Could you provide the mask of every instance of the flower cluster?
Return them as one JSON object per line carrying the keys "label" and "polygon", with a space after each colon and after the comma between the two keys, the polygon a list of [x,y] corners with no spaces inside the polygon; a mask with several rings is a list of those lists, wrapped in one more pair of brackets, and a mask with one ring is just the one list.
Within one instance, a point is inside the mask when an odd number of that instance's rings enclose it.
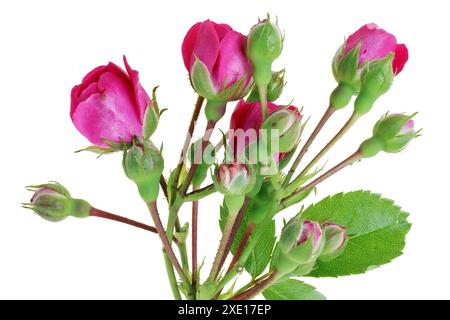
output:
{"label": "flower cluster", "polygon": [[[188,31],[181,46],[182,58],[192,86],[198,97],[178,164],[165,176],[165,155],[153,142],[152,137],[162,123],[155,89],[149,95],[139,81],[139,73],[132,69],[124,56],[124,69],[113,63],[93,68],[71,92],[70,116],[74,125],[93,145],[84,149],[99,153],[122,152],[124,173],[136,186],[143,201],[147,204],[154,227],[95,208],[84,200],[73,198],[64,186],[55,182],[28,187],[34,194],[29,203],[22,204],[47,220],[56,222],[71,216],[79,218],[100,217],[124,223],[158,234],[164,249],[164,257],[174,298],[201,299],[248,299],[261,294],[270,297],[270,292],[283,289],[288,278],[304,276],[338,276],[364,272],[387,261],[381,258],[385,239],[397,239],[390,249],[389,261],[401,253],[404,237],[409,227],[404,213],[397,213],[391,202],[369,193],[338,194],[298,212],[284,225],[278,238],[275,232],[278,213],[303,201],[324,181],[355,162],[376,156],[379,152],[397,153],[420,134],[414,127],[413,115],[397,113],[384,115],[374,126],[373,134],[328,170],[318,165],[325,155],[359,119],[372,110],[375,102],[391,88],[394,79],[403,71],[408,58],[407,46],[397,43],[396,37],[372,23],[363,26],[348,37],[338,49],[332,61],[332,73],[338,85],[330,94],[330,104],[306,140],[302,137],[306,124],[304,112],[290,103],[292,96],[280,103],[285,85],[285,70],[273,70],[273,64],[283,52],[284,34],[277,23],[268,16],[250,28],[246,36],[230,26],[208,20],[194,24]],[[223,197],[220,213],[221,240],[208,276],[204,278],[198,263],[198,201],[216,192]],[[308,162],[304,163],[305,155],[332,115],[350,104],[353,98],[353,111],[349,119],[328,143]],[[216,144],[212,143],[212,133],[221,125],[220,121],[233,101],[230,124],[220,130],[224,137]],[[207,125],[201,138],[193,141],[193,132],[203,107]],[[252,280],[240,290],[228,285],[245,270],[252,276]],[[179,213],[183,206],[192,202],[192,221],[183,225]],[[158,208],[158,200],[167,202],[169,208],[167,225],[163,226]],[[390,220],[391,226],[383,225],[384,237],[364,237],[378,231],[377,224]],[[364,250],[365,246],[371,249],[363,260],[354,248]],[[190,263],[186,243],[190,237],[193,242]],[[297,285],[300,299],[303,284],[291,279],[290,286]],[[229,254],[234,257],[225,269]],[[386,218],[394,213],[396,218]],[[369,210],[376,205],[378,210]]]}

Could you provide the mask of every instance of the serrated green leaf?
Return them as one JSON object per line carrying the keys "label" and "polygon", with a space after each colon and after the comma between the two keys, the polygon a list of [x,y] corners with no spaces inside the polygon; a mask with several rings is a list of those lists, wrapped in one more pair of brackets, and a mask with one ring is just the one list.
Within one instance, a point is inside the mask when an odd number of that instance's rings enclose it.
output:
{"label": "serrated green leaf", "polygon": [[305,283],[301,281],[293,279],[289,279],[282,282],[276,283],[262,292],[263,296],[268,300],[325,300],[326,298],[312,286]]}
{"label": "serrated green leaf", "polygon": [[[260,275],[266,268],[270,261],[272,251],[276,241],[275,234],[275,223],[273,220],[267,227],[267,229],[258,241],[251,253],[245,265],[246,271],[254,278]],[[247,228],[248,222],[245,216],[244,216],[232,245],[231,250],[233,254],[235,253]],[[227,208],[225,206],[221,206],[220,211],[220,220],[219,222],[221,230],[223,230],[228,214]],[[250,235],[247,245],[252,241],[252,237]]]}
{"label": "serrated green leaf", "polygon": [[307,208],[303,213],[302,218],[320,222],[328,221],[347,227],[348,242],[344,252],[334,260],[327,262],[318,262],[315,268],[308,276],[319,277],[335,277],[362,273],[387,263],[401,255],[405,244],[405,237],[411,225],[406,221],[408,214],[390,200],[368,191],[357,191],[344,194],[340,193],[324,199],[318,203]]}

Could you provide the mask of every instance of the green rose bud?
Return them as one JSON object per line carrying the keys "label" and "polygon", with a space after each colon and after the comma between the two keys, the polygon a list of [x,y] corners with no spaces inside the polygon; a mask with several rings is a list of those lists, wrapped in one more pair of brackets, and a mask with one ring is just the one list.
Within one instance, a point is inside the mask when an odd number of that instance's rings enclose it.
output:
{"label": "green rose bud", "polygon": [[213,177],[213,181],[218,191],[226,195],[244,195],[251,191],[255,184],[256,178],[251,167],[245,164],[237,163],[228,164],[224,163],[216,167]]}
{"label": "green rose bud", "polygon": [[136,145],[124,152],[123,163],[123,168],[125,173],[128,178],[135,182],[139,190],[141,196],[147,203],[156,200],[159,192],[159,181],[164,168],[164,161],[159,151],[155,147],[148,143],[143,144],[145,145]]}
{"label": "green rose bud", "polygon": [[261,128],[267,130],[277,130],[279,137],[279,152],[288,152],[295,148],[299,142],[302,131],[301,116],[300,112],[297,108],[293,106],[288,107],[279,109],[271,113],[267,119],[263,123]]}
{"label": "green rose bud", "polygon": [[347,243],[346,228],[342,226],[336,224],[330,223],[325,223],[321,225],[324,236],[324,246],[319,258],[322,261],[329,261],[335,258],[342,253]]}
{"label": "green rose bud", "polygon": [[254,78],[258,86],[262,86],[266,87],[270,82],[272,78],[272,71],[271,69],[273,61],[277,59],[280,55],[283,47],[283,36],[281,31],[277,24],[270,21],[270,17],[267,17],[267,19],[260,22],[252,27],[248,35],[246,49],[247,55],[253,63],[254,71]]}
{"label": "green rose bud", "polygon": [[347,53],[343,54],[343,47],[340,48],[333,59],[332,68],[334,77],[338,83],[338,85],[332,93],[330,97],[330,105],[336,109],[340,109],[348,105],[353,95],[359,91],[360,85],[360,72],[358,64],[360,45],[358,45]]}
{"label": "green rose bud", "polygon": [[274,262],[274,267],[282,274],[287,274],[298,270],[298,272],[304,274],[308,270],[312,270],[316,260],[322,252],[324,244],[323,233],[320,227],[317,223],[307,220],[302,221],[299,217],[295,217],[284,227],[280,237],[276,262]]}
{"label": "green rose bud", "polygon": [[419,132],[414,129],[414,122],[412,119],[415,114],[411,115],[399,114],[384,115],[375,125],[373,129],[373,136],[362,143],[360,147],[360,150],[364,158],[368,158],[373,156],[382,151],[390,153],[394,153],[399,152],[404,149],[411,140],[417,137]]}
{"label": "green rose bud", "polygon": [[68,216],[72,216],[80,218],[88,217],[92,208],[90,204],[84,200],[72,198],[67,190],[61,185],[55,182],[46,184],[38,185],[28,187],[28,190],[33,191],[34,194],[29,203],[23,204],[23,207],[32,210],[40,216],[45,219],[53,222],[57,222],[63,220]]}

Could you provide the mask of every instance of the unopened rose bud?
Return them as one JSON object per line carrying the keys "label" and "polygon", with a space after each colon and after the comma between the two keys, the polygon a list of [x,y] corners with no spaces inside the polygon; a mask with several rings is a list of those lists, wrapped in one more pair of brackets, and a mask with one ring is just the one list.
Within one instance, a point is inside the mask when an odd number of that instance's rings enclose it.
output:
{"label": "unopened rose bud", "polygon": [[40,216],[45,219],[53,222],[57,222],[62,220],[69,216],[81,218],[89,216],[91,205],[87,202],[85,200],[72,198],[67,190],[60,184],[53,182],[53,183],[31,186],[27,189],[35,192],[29,203],[22,204],[24,207],[32,210]]}
{"label": "unopened rose bud", "polygon": [[258,86],[262,86],[266,87],[270,82],[272,77],[272,71],[271,69],[273,61],[277,59],[280,55],[283,47],[283,35],[277,24],[272,22],[268,16],[266,19],[253,26],[248,34],[246,47],[247,55],[253,63],[254,71],[254,78]]}
{"label": "unopened rose bud", "polygon": [[362,156],[366,158],[371,157],[382,151],[390,153],[394,153],[402,151],[412,139],[418,137],[418,132],[414,128],[414,122],[412,119],[415,114],[411,115],[399,114],[384,115],[375,125],[373,131],[373,136],[362,143],[360,149]]}
{"label": "unopened rose bud", "polygon": [[[285,78],[285,70],[280,71],[272,73],[272,78],[267,88],[267,99],[269,102],[273,102],[277,100],[281,95],[285,85],[286,85]],[[259,92],[257,86],[254,86],[251,92],[246,100],[247,103],[255,102],[259,102],[260,97]]]}
{"label": "unopened rose bud", "polygon": [[139,190],[141,196],[147,203],[156,200],[159,192],[159,182],[164,166],[164,161],[159,151],[153,146],[146,142],[144,145],[134,146],[124,152],[123,163],[124,171],[128,178],[135,182]]}
{"label": "unopened rose bud", "polygon": [[336,224],[330,223],[322,224],[322,229],[324,236],[324,246],[319,258],[321,260],[329,261],[337,257],[344,249],[347,241],[346,228],[342,226]]}
{"label": "unopened rose bud", "polygon": [[206,21],[197,23],[187,32],[182,45],[182,53],[185,66],[189,73],[191,82],[194,89],[200,95],[206,98],[209,102],[205,108],[205,112],[208,120],[217,121],[223,116],[226,102],[240,99],[246,95],[250,89],[252,84],[252,65],[245,53],[245,36],[235,31],[228,24],[218,24],[207,19]]}
{"label": "unopened rose bud", "polygon": [[[369,110],[374,100],[386,91],[390,86],[393,77],[400,73],[408,59],[408,50],[404,44],[398,44],[395,36],[378,27],[377,25],[372,23],[363,26],[349,37],[337,52],[333,61],[333,74],[339,85],[332,94],[330,99],[331,104],[337,109],[345,107],[349,102],[352,96],[361,91],[362,94],[357,109],[363,114]],[[371,104],[369,100],[373,100]]]}
{"label": "unopened rose bud", "polygon": [[282,108],[271,113],[269,117],[264,121],[262,125],[262,129],[269,130],[278,130],[279,140],[279,152],[288,152],[295,148],[299,142],[302,131],[301,117],[300,113],[297,108],[291,106],[286,108]]}
{"label": "unopened rose bud", "polygon": [[255,184],[255,176],[252,169],[248,165],[239,163],[228,164],[224,163],[216,167],[216,171],[213,177],[214,184],[216,185],[217,190],[226,195],[244,195],[252,190]]}
{"label": "unopened rose bud", "polygon": [[285,226],[281,234],[279,244],[279,256],[275,264],[276,268],[280,273],[285,274],[290,273],[297,269],[304,267],[312,268],[316,260],[321,253],[324,245],[323,233],[318,223],[307,220],[301,220],[300,218],[296,217]]}

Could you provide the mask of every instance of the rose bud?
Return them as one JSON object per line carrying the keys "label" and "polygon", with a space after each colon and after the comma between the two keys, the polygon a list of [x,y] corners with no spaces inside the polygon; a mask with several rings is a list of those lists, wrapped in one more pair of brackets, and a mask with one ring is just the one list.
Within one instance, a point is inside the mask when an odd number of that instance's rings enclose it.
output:
{"label": "rose bud", "polygon": [[[285,78],[285,69],[280,71],[272,73],[272,78],[267,88],[267,100],[270,102],[277,100],[281,95],[285,85],[286,85]],[[251,92],[246,100],[248,103],[255,102],[259,101],[259,92],[257,86],[254,86]]]}
{"label": "rose bud", "polygon": [[[324,246],[324,242],[323,233],[318,223],[307,220],[302,220],[298,217],[294,217],[289,223],[285,225],[282,231],[279,242],[279,254],[278,252],[275,265],[277,270],[282,274],[287,274],[300,269],[304,269],[302,273],[306,274],[312,270],[316,260],[321,253]],[[309,271],[305,272],[307,268]]]}
{"label": "rose bud", "polygon": [[215,121],[219,120],[224,114],[226,102],[240,99],[247,94],[252,84],[252,65],[245,53],[245,36],[235,31],[228,24],[218,24],[206,19],[206,21],[197,23],[187,32],[182,45],[182,53],[185,66],[189,73],[192,85],[199,95],[207,99],[208,103],[205,109],[208,120]]}
{"label": "rose bud", "polygon": [[411,140],[419,136],[419,131],[414,130],[414,122],[412,119],[416,114],[411,115],[399,114],[384,115],[375,125],[373,129],[373,136],[369,139],[363,142],[360,147],[360,151],[363,157],[366,158],[371,157],[382,151],[390,153],[397,153],[404,149]]}
{"label": "rose bud", "polygon": [[[345,107],[349,102],[352,96],[359,92],[367,94],[371,91],[370,94],[374,100],[387,91],[391,84],[393,77],[401,72],[408,58],[408,50],[404,44],[398,44],[395,36],[378,27],[376,24],[366,24],[350,36],[336,54],[333,63],[333,73],[336,80],[339,84],[332,94],[330,103],[337,109]],[[360,113],[368,112],[362,106],[358,106]],[[378,88],[372,83],[377,81],[378,76]]]}
{"label": "rose bud", "polygon": [[269,84],[272,78],[272,63],[280,56],[283,46],[283,35],[277,24],[270,21],[269,15],[265,20],[261,21],[252,27],[248,35],[246,46],[247,55],[252,61],[254,69],[254,78],[258,88],[261,89],[261,87],[266,88]]}
{"label": "rose bud", "polygon": [[[254,188],[256,181],[256,177],[251,166],[241,163],[233,163],[231,164],[223,163],[216,167],[215,173],[213,175],[213,183],[218,191],[225,195],[224,200],[225,204],[228,209],[228,214],[231,219],[227,219],[227,221],[231,221],[235,218],[245,199],[245,195],[250,192]],[[228,230],[230,226],[229,222],[227,228]]]}
{"label": "rose bud", "polygon": [[301,117],[300,113],[297,108],[291,106],[286,108],[281,108],[271,113],[267,119],[262,123],[262,129],[271,130],[278,130],[279,144],[279,152],[288,152],[292,150],[296,147],[299,142],[302,131]]}
{"label": "rose bud", "polygon": [[251,167],[248,165],[241,163],[231,163],[233,164],[222,163],[216,167],[215,173],[213,176],[213,180],[216,187],[218,191],[226,195],[228,194],[235,195],[244,195],[251,191],[255,183],[255,176]]}
{"label": "rose bud", "polygon": [[324,240],[325,244],[321,253],[319,259],[323,261],[329,261],[335,258],[342,253],[344,249],[347,242],[346,228],[342,226],[336,224],[330,223],[325,223],[321,225],[324,236]]}
{"label": "rose bud", "polygon": [[122,144],[130,144],[135,136],[141,139],[144,117],[147,107],[151,104],[151,100],[139,82],[138,72],[130,68],[124,55],[124,61],[126,72],[113,63],[95,68],[84,77],[82,83],[73,88],[71,94],[71,103],[70,116],[75,126],[90,142],[99,147],[109,147],[111,143]]}
{"label": "rose bud", "polygon": [[72,216],[80,218],[88,217],[92,208],[90,204],[84,200],[72,198],[67,190],[61,185],[55,182],[45,184],[26,187],[28,190],[35,192],[29,203],[23,204],[23,207],[32,210],[40,216],[45,219],[53,222],[57,222],[63,220],[68,216]]}
{"label": "rose bud", "polygon": [[125,151],[123,158],[123,168],[126,175],[129,179],[136,183],[140,194],[143,200],[147,203],[154,201],[157,199],[159,191],[159,183],[164,167],[164,161],[159,150],[157,150],[154,146],[147,142],[142,145],[136,145]]}
{"label": "rose bud", "polygon": [[[244,151],[257,141],[263,121],[262,113],[259,102],[248,103],[242,100],[241,100],[235,108],[231,117],[230,126],[230,135],[229,139],[230,143],[233,148],[234,156],[238,158],[245,156],[245,152]],[[295,124],[296,127],[300,122],[302,117],[298,109],[294,106],[285,107],[268,102],[268,111],[269,117],[276,111],[282,109],[288,110],[289,117],[292,121],[296,117]],[[288,161],[293,151],[290,152],[276,152],[270,156],[278,163],[279,170],[288,162]]]}

